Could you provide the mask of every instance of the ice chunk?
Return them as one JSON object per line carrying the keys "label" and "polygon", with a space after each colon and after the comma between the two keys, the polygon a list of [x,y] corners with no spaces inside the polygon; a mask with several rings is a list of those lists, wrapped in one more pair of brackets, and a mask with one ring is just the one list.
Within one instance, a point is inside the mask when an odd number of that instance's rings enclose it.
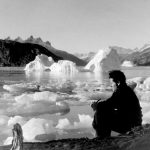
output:
{"label": "ice chunk", "polygon": [[47,91],[42,91],[44,92],[36,92],[32,94],[26,94],[26,93],[15,97],[16,102],[21,103],[26,103],[36,101],[43,101],[56,102],[58,96],[57,95],[57,94]]}
{"label": "ice chunk", "polygon": [[70,130],[73,129],[87,128],[91,128],[92,127],[92,123],[93,119],[90,115],[80,114],[78,114],[79,121],[77,122],[76,120],[72,125],[70,122],[67,118],[61,119],[60,118],[56,127],[58,129]]}
{"label": "ice chunk", "polygon": [[79,122],[74,122],[75,129],[76,128],[91,128],[92,127],[92,123],[93,119],[91,116],[82,114],[80,114],[78,115],[79,119]]}
{"label": "ice chunk", "polygon": [[66,118],[62,119],[59,119],[58,123],[56,127],[56,128],[61,129],[66,129],[70,127],[71,126],[70,121]]}
{"label": "ice chunk", "polygon": [[33,71],[37,71],[35,70],[39,71],[37,70],[43,71],[49,68],[54,62],[52,58],[47,56],[43,54],[39,55],[37,55],[34,61],[31,62],[26,65],[24,70],[28,72]]}
{"label": "ice chunk", "polygon": [[37,118],[37,119],[35,118],[30,119],[25,125],[24,124],[22,128],[23,130],[23,134],[26,141],[36,141],[35,138],[38,135],[45,134],[49,134],[51,131],[51,133],[55,132],[55,128],[53,126],[53,121],[44,119]]}
{"label": "ice chunk", "polygon": [[61,114],[65,114],[69,112],[70,110],[69,105],[65,102],[60,102],[59,101],[60,105],[54,104],[51,103],[53,102],[45,101],[36,101],[28,100],[28,99],[24,101],[26,102],[21,101],[23,102],[14,102],[3,104],[0,110],[0,115],[5,115],[10,117],[18,115],[23,117],[40,116],[38,115],[49,114],[54,114],[58,113]]}
{"label": "ice chunk", "polygon": [[150,103],[147,101],[141,101],[140,104],[142,108],[142,110],[143,118],[142,116],[143,122],[141,123],[145,124],[146,123],[150,123]]}
{"label": "ice chunk", "polygon": [[121,66],[126,67],[133,67],[135,65],[130,61],[124,61]]}
{"label": "ice chunk", "polygon": [[102,49],[98,51],[98,52],[94,57],[85,67],[85,69],[88,69],[93,72],[107,72],[111,70],[118,69],[120,69],[120,65],[121,63],[118,55],[116,51],[114,50],[109,49],[103,50]]}
{"label": "ice chunk", "polygon": [[145,101],[150,102],[150,91],[146,91],[142,93],[142,91],[140,96],[142,97],[140,97],[141,101]]}
{"label": "ice chunk", "polygon": [[5,145],[9,145],[12,144],[13,137],[8,137],[4,142],[3,144]]}
{"label": "ice chunk", "polygon": [[59,61],[57,62],[59,63],[53,63],[50,67],[50,69],[52,73],[57,73],[55,74],[59,73],[72,74],[73,74],[77,72],[78,72],[78,70],[75,63],[71,61],[67,60],[61,60]]}
{"label": "ice chunk", "polygon": [[147,90],[150,90],[150,77],[149,77],[145,79],[143,83],[144,84],[144,88]]}
{"label": "ice chunk", "polygon": [[[36,140],[36,138],[38,135],[42,135],[42,141],[45,141],[50,140],[51,136],[50,135],[51,133],[55,133],[56,131],[54,127],[53,126],[53,121],[44,119],[37,118],[33,118],[31,119],[25,124],[24,124],[22,128],[23,130],[24,141],[36,142],[41,140]],[[12,138],[13,137],[9,137],[5,140],[4,145],[6,145],[11,144]]]}
{"label": "ice chunk", "polygon": [[126,80],[129,82],[134,82],[138,84],[143,84],[143,83],[145,79],[144,77],[137,77],[133,78]]}
{"label": "ice chunk", "polygon": [[14,117],[10,117],[10,119],[8,121],[8,126],[12,126],[17,123],[21,124],[19,125],[24,125],[26,123],[26,119],[20,116],[16,116]]}
{"label": "ice chunk", "polygon": [[39,91],[39,89],[37,85],[27,84],[29,83],[25,84],[27,83],[20,83],[18,84],[4,85],[3,84],[3,89],[4,89],[10,92],[16,92],[20,93],[29,92],[34,92]]}

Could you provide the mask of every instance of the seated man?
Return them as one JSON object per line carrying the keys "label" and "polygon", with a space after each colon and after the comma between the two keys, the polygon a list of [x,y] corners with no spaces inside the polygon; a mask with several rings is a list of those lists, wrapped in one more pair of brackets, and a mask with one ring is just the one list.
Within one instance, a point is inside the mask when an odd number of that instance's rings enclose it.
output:
{"label": "seated man", "polygon": [[108,137],[111,135],[111,131],[115,131],[124,134],[129,131],[133,128],[139,126],[141,126],[142,122],[142,114],[140,104],[138,99],[136,95],[132,89],[126,84],[126,78],[123,72],[122,72],[118,70],[114,70],[114,71],[109,72],[109,77],[113,87],[113,92],[112,96],[108,99],[104,101],[98,101],[97,104],[91,106],[95,109],[95,113],[93,123],[93,127],[96,131],[97,137],[103,138]]}

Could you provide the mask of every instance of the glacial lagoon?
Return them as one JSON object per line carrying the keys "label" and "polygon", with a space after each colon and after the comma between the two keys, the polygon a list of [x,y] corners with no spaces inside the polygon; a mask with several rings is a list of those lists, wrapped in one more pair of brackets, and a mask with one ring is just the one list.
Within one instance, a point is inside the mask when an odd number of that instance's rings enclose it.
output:
{"label": "glacial lagoon", "polygon": [[[71,138],[84,137],[93,138],[95,133],[91,125],[93,118],[93,112],[90,106],[91,102],[99,98],[99,96],[106,97],[110,94],[110,89],[104,94],[105,89],[102,88],[108,83],[108,79],[103,76],[102,75],[88,72],[79,72],[75,74],[65,74],[57,75],[53,74],[49,71],[38,72],[34,72],[27,74],[24,72],[23,68],[0,68],[0,111],[0,145],[11,143],[12,138],[12,127],[14,123],[19,122],[23,128],[24,136],[24,141],[30,141],[35,142],[42,141],[40,142],[51,140],[63,138]],[[125,74],[128,79],[138,77],[143,77],[145,78],[150,77],[150,67],[123,67],[122,70]],[[147,109],[146,113],[149,114],[148,107],[149,102],[145,104]],[[148,117],[147,122],[150,120]],[[40,90],[38,86],[38,85],[40,85]]]}

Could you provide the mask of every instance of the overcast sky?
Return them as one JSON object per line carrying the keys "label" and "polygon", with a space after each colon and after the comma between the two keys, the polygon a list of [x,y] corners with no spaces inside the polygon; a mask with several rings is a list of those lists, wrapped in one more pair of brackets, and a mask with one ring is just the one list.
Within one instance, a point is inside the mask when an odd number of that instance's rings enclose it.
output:
{"label": "overcast sky", "polygon": [[9,36],[13,39],[19,36],[25,39],[31,35],[35,37],[41,37],[45,41],[50,41],[53,46],[58,49],[64,50],[71,53],[80,52],[84,52],[97,51],[100,49],[106,48],[113,45],[121,46],[121,47],[134,49],[136,47],[140,48],[146,43],[150,42],[150,0],[0,0],[0,38],[4,39]]}

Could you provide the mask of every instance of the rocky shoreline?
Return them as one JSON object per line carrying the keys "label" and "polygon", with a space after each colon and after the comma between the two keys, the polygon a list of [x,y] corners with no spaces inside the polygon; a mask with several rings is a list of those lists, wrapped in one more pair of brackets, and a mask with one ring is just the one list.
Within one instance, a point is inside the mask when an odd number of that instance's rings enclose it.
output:
{"label": "rocky shoreline", "polygon": [[[128,135],[122,135],[105,139],[102,140],[97,138],[91,139],[86,138],[70,139],[64,139],[51,141],[40,143],[24,143],[23,146],[23,150],[149,150],[150,148],[150,126],[149,124],[143,126],[143,129],[137,129],[133,131],[132,132],[132,133]],[[0,150],[10,150],[11,146],[12,145],[8,145],[6,146],[2,146],[1,145]]]}

